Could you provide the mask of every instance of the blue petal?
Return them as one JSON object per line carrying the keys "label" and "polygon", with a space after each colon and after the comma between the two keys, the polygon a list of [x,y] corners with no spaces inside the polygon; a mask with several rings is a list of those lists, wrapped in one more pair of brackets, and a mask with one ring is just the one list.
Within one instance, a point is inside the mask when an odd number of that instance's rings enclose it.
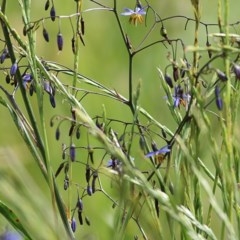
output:
{"label": "blue petal", "polygon": [[144,156],[146,157],[151,157],[155,155],[164,154],[168,153],[169,151],[170,153],[170,150],[168,146],[165,146],[160,149],[156,151],[150,152],[149,153]]}
{"label": "blue petal", "polygon": [[120,14],[124,16],[129,16],[135,13],[132,9],[126,8],[125,8],[123,13]]}

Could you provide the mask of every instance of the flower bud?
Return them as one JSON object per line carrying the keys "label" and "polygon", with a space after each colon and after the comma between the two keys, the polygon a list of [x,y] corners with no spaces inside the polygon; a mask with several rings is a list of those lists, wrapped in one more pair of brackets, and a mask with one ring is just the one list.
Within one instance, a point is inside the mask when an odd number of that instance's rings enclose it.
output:
{"label": "flower bud", "polygon": [[173,85],[171,77],[166,73],[164,77],[164,78],[166,82],[169,86],[171,88],[173,88]]}
{"label": "flower bud", "polygon": [[216,104],[218,109],[221,110],[222,110],[223,106],[223,104],[220,94],[220,90],[218,85],[216,85],[215,90]]}
{"label": "flower bud", "polygon": [[49,35],[46,29],[47,28],[43,28],[43,36],[46,42],[49,42]]}
{"label": "flower bud", "polygon": [[50,102],[53,108],[57,107],[56,106],[56,104],[55,99],[53,95],[49,95]]}
{"label": "flower bud", "polygon": [[13,76],[15,75],[18,68],[18,66],[16,62],[11,66],[10,71],[10,75]]}
{"label": "flower bud", "polygon": [[83,225],[82,212],[80,211],[78,211],[78,217],[80,225]]}
{"label": "flower bud", "polygon": [[11,80],[10,76],[11,75],[7,74],[5,80],[7,84],[9,84]]}
{"label": "flower bud", "polygon": [[5,48],[2,53],[0,57],[0,63],[2,64],[5,60],[5,59],[9,57],[9,54],[7,49]]}
{"label": "flower bud", "polygon": [[236,78],[236,79],[240,80],[240,66],[236,64],[233,65],[233,70],[235,74]]}
{"label": "flower bud", "polygon": [[75,160],[76,155],[75,150],[75,145],[73,144],[71,144],[69,151],[70,158],[73,163]]}
{"label": "flower bud", "polygon": [[89,219],[87,219],[89,218],[85,216],[85,221],[88,226],[90,226],[90,224],[91,224]]}
{"label": "flower bud", "polygon": [[58,50],[61,51],[62,51],[63,47],[63,37],[61,33],[59,32],[57,36],[57,40]]}
{"label": "flower bud", "polygon": [[50,0],[47,0],[45,4],[45,11],[48,10],[48,9],[50,5]]}
{"label": "flower bud", "polygon": [[58,140],[60,139],[60,130],[58,126],[55,133],[55,137],[57,141]]}
{"label": "flower bud", "polygon": [[76,222],[75,218],[72,218],[71,223],[71,228],[74,233],[76,230]]}
{"label": "flower bud", "polygon": [[83,210],[83,203],[81,199],[82,198],[78,198],[78,200],[76,206],[80,212],[81,211]]}
{"label": "flower bud", "polygon": [[89,182],[91,175],[91,170],[88,164],[86,166],[85,178],[86,176],[86,181]]}
{"label": "flower bud", "polygon": [[91,196],[93,192],[92,193],[92,189],[88,184],[87,188],[87,192],[89,196]]}
{"label": "flower bud", "polygon": [[228,79],[225,73],[224,73],[218,69],[216,69],[217,74],[218,78],[222,81],[227,81]]}
{"label": "flower bud", "polygon": [[54,7],[53,5],[50,11],[50,16],[52,21],[55,21],[56,16],[56,12]]}

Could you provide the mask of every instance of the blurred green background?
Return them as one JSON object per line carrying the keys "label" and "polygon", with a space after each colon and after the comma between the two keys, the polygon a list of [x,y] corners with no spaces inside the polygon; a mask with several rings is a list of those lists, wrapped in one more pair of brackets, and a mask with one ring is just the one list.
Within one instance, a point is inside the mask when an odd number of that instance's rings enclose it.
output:
{"label": "blurred green background", "polygon": [[[0,199],[9,203],[23,221],[28,225],[36,239],[55,239],[48,236],[53,236],[53,232],[57,231],[59,235],[64,234],[62,228],[54,229],[52,210],[49,191],[38,168],[16,128],[8,112],[4,107],[0,105]],[[85,31],[84,40],[86,46],[80,46],[79,73],[96,80],[128,98],[128,56],[113,13],[105,10],[97,10],[83,13],[85,24]],[[157,68],[164,69],[168,63],[167,56],[171,49],[158,44],[140,53],[135,57],[133,73],[134,90],[140,80],[142,85],[139,104],[161,123],[173,131],[177,127],[170,114],[164,98],[165,94],[161,86]],[[76,239],[110,239],[114,231],[114,215],[117,211],[112,208],[112,204],[102,193],[98,193],[84,199],[84,211],[91,222],[91,226],[83,225],[77,227]],[[50,34],[50,42],[46,43],[42,36],[42,26],[36,31],[37,54],[44,59],[58,62],[73,69],[73,56],[71,50],[71,43],[72,33],[70,23],[67,18],[62,18],[61,23],[61,31],[64,37],[64,44],[63,51],[59,53],[56,44],[56,36],[59,30],[57,21],[45,20],[44,24]],[[124,105],[103,97],[92,95],[87,97],[81,102],[91,116],[102,115],[102,105],[104,104],[108,117],[131,122],[132,117],[128,108]],[[170,16],[179,15],[193,18],[192,8],[189,0],[178,1],[174,0],[163,1],[153,0],[149,2],[162,19]],[[186,21],[180,18],[164,21],[170,39],[181,38],[186,45],[191,45],[193,41],[194,23],[189,21],[187,31],[184,28]],[[61,143],[69,144],[68,131],[70,123],[65,123],[61,129],[61,136],[59,141],[55,141],[55,127],[51,128],[47,123],[52,165],[55,172],[61,161]],[[147,26],[142,25],[134,26],[129,24],[128,17],[120,16],[120,21],[134,48],[138,46],[149,29],[153,17],[151,13],[147,21]],[[22,37],[23,26],[20,7],[17,0],[12,0],[7,3],[7,15],[10,23]],[[50,118],[55,114],[71,116],[69,105],[65,103],[61,97],[56,94],[57,107],[53,109],[50,105],[47,93],[45,96],[46,120],[50,122]],[[217,1],[201,1],[202,21],[206,23],[217,23]],[[49,11],[44,11],[45,0],[32,0],[31,16],[33,21],[49,16]],[[75,12],[75,1],[63,1],[54,1],[57,14],[66,16]],[[74,178],[76,182],[84,181],[85,169],[80,165],[75,164],[74,169]],[[238,8],[235,7],[238,1],[231,0],[230,5],[231,13],[229,22],[235,22],[239,20]],[[111,179],[103,175],[102,182],[105,190],[110,192],[113,197],[117,196],[111,184]],[[121,13],[125,7],[134,8],[135,0],[125,0],[118,3],[118,12]],[[161,39],[159,24],[149,36],[147,43]],[[131,223],[128,229],[130,235],[126,235],[126,239],[132,239],[134,232],[138,233],[135,223]],[[201,25],[200,30],[201,40],[200,44],[205,47],[206,41],[205,29]],[[98,6],[92,2],[83,0],[83,9],[97,8]],[[76,145],[85,146],[87,133],[83,131],[81,139],[75,142]],[[6,85],[3,71],[0,71],[1,86],[11,91],[12,87]],[[8,225],[0,215],[0,232],[3,232]],[[20,92],[16,92],[16,98],[24,113]],[[95,153],[96,167],[104,152]],[[103,0],[102,4],[110,7],[114,6],[111,0]],[[71,78],[64,76],[61,80],[67,84],[71,84]],[[136,143],[134,151],[138,157],[142,155]],[[115,129],[121,134],[122,126],[116,123]],[[63,186],[63,176],[58,176],[58,184]],[[207,59],[207,53],[202,53],[201,63]],[[209,28],[209,33],[218,32],[218,28]],[[86,160],[87,155],[76,156],[82,161]],[[36,98],[31,97],[33,106],[37,105]],[[165,143],[156,138],[155,140],[159,146]],[[203,145],[203,155],[207,156],[207,150]],[[238,27],[231,32],[239,33]],[[63,192],[63,198],[67,200],[67,195]],[[38,116],[38,109],[35,107],[34,111]],[[3,49],[4,45],[1,41],[0,48]],[[87,87],[83,84],[78,86],[82,88]],[[187,55],[191,60],[191,52]],[[183,57],[179,53],[178,60]],[[97,144],[91,138],[92,144]],[[44,235],[38,238],[39,233]],[[141,120],[146,124],[146,119]],[[3,91],[0,96],[4,97]],[[0,36],[2,40],[2,31]]]}

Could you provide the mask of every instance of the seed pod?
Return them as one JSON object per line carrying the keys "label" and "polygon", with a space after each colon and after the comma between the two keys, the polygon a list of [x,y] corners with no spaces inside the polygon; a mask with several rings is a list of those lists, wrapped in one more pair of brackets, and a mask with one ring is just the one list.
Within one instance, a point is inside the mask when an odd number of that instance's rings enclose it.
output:
{"label": "seed pod", "polygon": [[56,104],[55,99],[53,95],[49,95],[50,97],[49,96],[50,102],[53,108],[57,107],[56,106]]}
{"label": "seed pod", "polygon": [[58,140],[60,139],[60,130],[58,126],[55,133],[55,137],[57,141]]}
{"label": "seed pod", "polygon": [[80,211],[78,211],[78,217],[80,225],[84,225],[83,224],[82,212]]}
{"label": "seed pod", "polygon": [[216,69],[217,74],[218,78],[222,81],[227,81],[228,79],[225,73],[224,73],[218,69]]}
{"label": "seed pod", "polygon": [[18,68],[18,66],[16,62],[11,66],[10,71],[11,78],[12,77],[15,75]]}
{"label": "seed pod", "polygon": [[75,218],[72,218],[71,223],[71,228],[74,233],[76,230],[76,222]]}
{"label": "seed pod", "polygon": [[59,32],[57,36],[57,40],[58,50],[61,51],[62,51],[63,47],[63,37],[61,33]]}
{"label": "seed pod", "polygon": [[43,28],[43,36],[46,42],[49,42],[49,35],[46,29],[47,28]]}
{"label": "seed pod", "polygon": [[85,221],[88,226],[92,225],[91,224],[89,219],[87,219],[89,218],[85,216]]}
{"label": "seed pod", "polygon": [[240,80],[240,66],[236,64],[233,65],[233,70],[235,74],[236,78],[236,79]]}
{"label": "seed pod", "polygon": [[7,84],[9,84],[11,80],[10,76],[11,75],[7,74],[5,80]]}
{"label": "seed pod", "polygon": [[65,162],[62,162],[59,166],[55,174],[55,179],[57,177],[62,170],[65,164]]}
{"label": "seed pod", "polygon": [[89,182],[91,175],[91,170],[88,164],[86,166],[86,170],[85,175],[87,183]]}
{"label": "seed pod", "polygon": [[47,11],[50,5],[50,0],[47,0],[45,4],[45,11]]}
{"label": "seed pod", "polygon": [[56,12],[54,6],[55,5],[53,5],[50,10],[50,16],[52,21],[55,21],[56,17]]}
{"label": "seed pod", "polygon": [[76,154],[75,149],[75,145],[73,144],[72,143],[69,149],[69,153],[71,161],[74,162],[75,160]]}
{"label": "seed pod", "polygon": [[164,77],[164,78],[166,82],[169,86],[171,88],[173,88],[173,85],[171,77],[166,73]]}

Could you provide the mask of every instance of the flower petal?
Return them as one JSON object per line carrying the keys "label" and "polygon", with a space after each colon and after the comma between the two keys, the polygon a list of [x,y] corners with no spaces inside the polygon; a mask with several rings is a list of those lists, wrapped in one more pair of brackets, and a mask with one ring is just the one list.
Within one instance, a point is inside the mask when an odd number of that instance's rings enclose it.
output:
{"label": "flower petal", "polygon": [[150,157],[160,154],[165,154],[169,152],[170,152],[169,146],[165,146],[160,149],[156,151],[150,152],[149,153],[144,156],[146,157]]}

